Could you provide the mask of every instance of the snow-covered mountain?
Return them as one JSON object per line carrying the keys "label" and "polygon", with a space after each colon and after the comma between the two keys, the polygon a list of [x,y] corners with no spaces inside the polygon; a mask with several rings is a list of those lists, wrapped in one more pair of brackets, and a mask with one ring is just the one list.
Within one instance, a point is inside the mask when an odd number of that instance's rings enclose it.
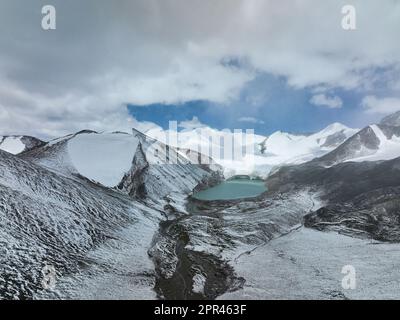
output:
{"label": "snow-covered mountain", "polygon": [[[339,123],[333,123],[319,132],[307,135],[301,134],[294,134],[278,131],[267,137],[255,134],[250,140],[245,132],[239,132],[221,131],[208,127],[204,127],[180,131],[172,143],[182,149],[199,150],[209,150],[214,160],[222,166],[226,177],[237,174],[252,174],[262,176],[267,176],[271,169],[284,164],[295,164],[306,162],[330,152],[358,131],[358,129],[351,129]],[[232,148],[240,148],[245,156],[238,159],[226,157],[224,151],[224,145],[220,142],[224,139],[232,144]],[[165,142],[170,131],[155,130],[149,132],[149,135]],[[253,154],[250,156],[246,155],[246,150]]]}
{"label": "snow-covered mountain", "polygon": [[[78,295],[84,282],[93,297],[114,297],[110,291],[110,286],[115,288],[117,296],[121,295],[122,287],[126,285],[125,297],[132,298],[154,297],[154,274],[152,262],[147,254],[162,216],[185,211],[185,198],[198,186],[216,183],[221,177],[216,164],[202,165],[190,160],[191,152],[180,152],[137,131],[132,134],[120,133],[99,133],[87,130],[56,139],[18,155],[0,150],[0,241],[1,245],[0,266],[0,298],[19,299],[31,298],[43,293],[43,268],[50,265],[56,272],[55,277],[62,277],[66,281],[56,287],[66,295]],[[67,276],[90,265],[90,277],[78,280],[80,273],[67,280]],[[129,286],[125,281],[129,274]],[[82,294],[87,299],[87,292]]]}
{"label": "snow-covered mountain", "polygon": [[299,163],[307,161],[317,156],[334,149],[359,130],[357,129],[351,129],[339,123],[333,123],[319,132],[308,135],[297,135],[279,131],[272,134],[262,144],[264,150],[264,154],[267,158],[271,157],[276,159],[276,164],[283,163]]}
{"label": "snow-covered mountain", "polygon": [[259,152],[257,152],[254,159],[255,163],[254,172],[257,175],[266,177],[271,171],[276,169],[283,165],[300,164],[321,156],[333,150],[339,145],[359,130],[357,129],[351,129],[339,123],[334,123],[318,132],[307,135],[302,135],[292,134],[280,131],[274,133],[264,140],[260,145]]}
{"label": "snow-covered mountain", "polygon": [[136,130],[131,134],[118,132],[108,133],[101,133],[85,130],[72,135],[50,141],[48,144],[25,153],[21,156],[27,160],[68,177],[83,177],[107,187],[117,189],[136,197],[143,198],[150,198],[157,202],[161,202],[163,198],[172,194],[189,194],[198,184],[220,179],[218,171],[220,167],[215,164],[205,165],[199,165],[183,153],[163,143],[148,137]]}
{"label": "snow-covered mountain", "polygon": [[358,132],[337,148],[324,156],[316,160],[327,166],[329,166],[346,161],[357,161],[355,162],[368,161],[389,160],[400,156],[400,126],[393,126],[387,125],[387,119],[391,119],[392,123],[396,123],[395,119],[400,117],[399,112],[397,115],[393,115],[388,118],[386,118],[379,124],[369,125]]}
{"label": "snow-covered mountain", "polygon": [[34,148],[44,145],[44,142],[36,138],[29,136],[0,136],[0,150],[3,150],[13,154],[18,154],[23,152],[28,151]]}
{"label": "snow-covered mountain", "polygon": [[[88,252],[108,239],[118,239],[118,230],[135,223],[142,225],[137,234],[132,234],[131,245],[134,247],[141,243],[142,237],[148,241],[140,250],[145,253],[152,240],[145,237],[151,227],[154,233],[157,228],[159,216],[157,211],[143,205],[124,194],[102,187],[83,179],[73,179],[60,175],[6,152],[0,150],[0,272],[0,299],[27,299],[46,288],[42,285],[43,277],[43,268],[50,265],[54,269],[56,278],[76,271],[83,266],[91,263],[86,257]],[[152,279],[141,278],[131,282],[132,287],[138,289],[146,283],[151,287]],[[137,268],[138,274],[149,270]]]}

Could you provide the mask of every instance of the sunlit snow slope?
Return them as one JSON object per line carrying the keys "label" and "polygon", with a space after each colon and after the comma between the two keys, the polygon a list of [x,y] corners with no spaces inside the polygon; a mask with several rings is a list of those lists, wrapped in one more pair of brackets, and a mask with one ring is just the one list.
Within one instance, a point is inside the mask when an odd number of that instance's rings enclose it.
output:
{"label": "sunlit snow slope", "polygon": [[200,183],[208,183],[213,177],[218,180],[218,175],[214,176],[220,167],[213,165],[200,165],[192,160],[193,154],[182,150],[178,151],[135,130],[130,134],[117,132],[111,133],[99,133],[85,130],[75,134],[53,140],[44,146],[23,154],[22,157],[27,160],[68,177],[83,177],[107,187],[115,188],[136,198],[150,198],[157,202],[164,202],[164,197],[172,194],[187,195]]}
{"label": "sunlit snow slope", "polygon": [[8,152],[12,154],[18,154],[22,152],[27,151],[34,148],[44,144],[44,142],[36,138],[28,136],[0,136],[0,150],[2,150]]}
{"label": "sunlit snow slope", "polygon": [[90,133],[77,135],[68,142],[68,153],[72,164],[81,175],[109,187],[113,187],[119,184],[125,174],[131,168],[132,162],[139,140],[131,135],[120,133],[107,133],[103,134]]}
{"label": "sunlit snow slope", "polygon": [[[207,127],[179,131],[175,140],[172,131],[172,138],[169,142],[184,149],[199,150],[207,150],[215,161],[223,166],[225,175],[228,177],[235,174],[252,174],[264,176],[268,175],[272,168],[285,164],[295,164],[302,163],[323,155],[333,150],[359,130],[349,128],[339,123],[334,123],[318,132],[310,135],[294,134],[278,131],[267,137],[260,135],[254,135],[252,140],[246,137],[246,132],[241,133],[235,132],[221,131]],[[231,157],[227,157],[225,152],[224,145],[220,141],[225,139],[232,144],[232,149],[239,148],[243,150],[243,157],[239,158]],[[167,141],[170,131],[166,131],[154,130],[148,134],[162,141]],[[249,150],[251,155],[245,155]]]}
{"label": "sunlit snow slope", "polygon": [[337,148],[320,158],[315,160],[327,166],[331,166],[342,162],[351,161],[361,162],[362,161],[368,161],[389,160],[400,156],[400,126],[390,126],[382,124],[374,124],[364,128],[351,137]]}

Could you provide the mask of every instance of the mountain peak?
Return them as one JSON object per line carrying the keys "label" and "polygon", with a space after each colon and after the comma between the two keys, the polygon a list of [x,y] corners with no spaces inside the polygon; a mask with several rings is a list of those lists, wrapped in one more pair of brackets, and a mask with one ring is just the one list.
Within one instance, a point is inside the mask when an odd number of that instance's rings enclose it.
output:
{"label": "mountain peak", "polygon": [[329,132],[335,132],[347,129],[349,129],[348,127],[343,124],[338,122],[334,122],[326,127],[322,130],[320,131]]}
{"label": "mountain peak", "polygon": [[382,119],[380,123],[381,125],[394,126],[400,126],[400,111],[398,111],[394,113],[387,116]]}

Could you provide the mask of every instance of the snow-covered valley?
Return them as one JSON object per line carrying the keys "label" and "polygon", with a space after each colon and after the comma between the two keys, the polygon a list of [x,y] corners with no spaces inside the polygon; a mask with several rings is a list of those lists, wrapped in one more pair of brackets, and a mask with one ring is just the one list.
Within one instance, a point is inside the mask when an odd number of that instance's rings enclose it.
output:
{"label": "snow-covered valley", "polygon": [[[285,236],[272,241],[265,245],[257,248],[250,253],[239,257],[233,264],[239,276],[243,277],[247,280],[242,289],[222,295],[219,299],[380,299],[399,299],[398,288],[400,284],[400,279],[398,269],[400,265],[400,245],[354,238],[334,233],[323,233],[307,228],[300,228]],[[345,274],[342,273],[343,267],[349,265],[354,266],[356,273],[356,288],[344,290],[342,286],[342,280]]]}
{"label": "snow-covered valley", "polygon": [[[253,135],[251,139],[247,138],[250,134],[246,132],[232,132],[228,130],[218,130],[207,127],[203,127],[194,129],[183,130],[176,134],[170,131],[150,130],[147,134],[161,141],[167,142],[167,137],[176,135],[173,144],[181,148],[199,151],[213,149],[212,156],[215,161],[223,166],[225,176],[227,177],[239,174],[251,174],[264,177],[267,177],[270,171],[282,165],[289,164],[298,164],[306,162],[323,155],[333,150],[350,137],[359,131],[358,129],[351,129],[340,123],[334,123],[320,131],[312,134],[296,134],[278,131],[269,136]],[[224,156],[224,144],[219,143],[222,140],[229,141],[234,147],[241,148],[247,148],[251,154],[251,159],[247,157],[232,159]]]}
{"label": "snow-covered valley", "polygon": [[[118,132],[100,133],[86,130],[44,143],[21,137],[3,139],[0,147],[13,153],[0,150],[0,242],[1,246],[0,297],[8,299],[308,299],[400,298],[395,289],[398,285],[400,261],[396,258],[400,249],[399,201],[400,197],[400,127],[381,123],[356,131],[336,123],[312,135],[295,135],[278,132],[265,139],[255,138],[255,170],[247,174],[265,176],[266,192],[252,198],[229,200],[202,201],[192,197],[193,192],[206,189],[219,183],[232,172],[234,162],[224,167],[224,162],[207,158],[205,163],[196,161],[207,157],[192,148],[191,132],[183,134],[187,142],[183,148],[169,145],[134,130],[132,134]],[[341,268],[351,264],[357,271],[357,288],[352,290],[343,289]],[[54,287],[49,288],[47,281],[49,266],[54,272]],[[237,166],[233,173],[242,172]]]}

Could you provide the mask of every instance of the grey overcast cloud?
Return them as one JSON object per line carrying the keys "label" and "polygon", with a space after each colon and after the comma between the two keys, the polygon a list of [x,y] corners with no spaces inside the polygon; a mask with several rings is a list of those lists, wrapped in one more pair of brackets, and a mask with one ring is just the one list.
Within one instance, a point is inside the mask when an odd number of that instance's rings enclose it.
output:
{"label": "grey overcast cloud", "polygon": [[[139,125],[126,108],[126,104],[145,105],[155,103],[180,104],[195,100],[205,100],[229,106],[237,100],[243,87],[262,73],[283,77],[290,88],[299,89],[305,88],[317,94],[312,101],[332,108],[340,106],[340,97],[326,97],[324,93],[334,89],[362,90],[383,82],[387,90],[381,96],[369,95],[364,102],[366,111],[383,113],[381,108],[391,108],[387,98],[398,104],[400,83],[398,78],[400,58],[400,42],[397,37],[400,26],[400,3],[395,0],[377,1],[373,0],[349,1],[357,8],[357,30],[345,31],[341,28],[342,8],[346,1],[329,0],[318,4],[314,1],[226,0],[213,1],[195,0],[188,1],[176,0],[122,0],[115,2],[100,0],[72,1],[51,1],[57,12],[57,30],[44,31],[41,27],[42,9],[49,1],[4,1],[0,1],[0,125],[4,134],[27,133],[45,137],[54,137],[84,128],[103,130],[127,130],[135,124]],[[240,61],[235,64],[222,61]]]}

